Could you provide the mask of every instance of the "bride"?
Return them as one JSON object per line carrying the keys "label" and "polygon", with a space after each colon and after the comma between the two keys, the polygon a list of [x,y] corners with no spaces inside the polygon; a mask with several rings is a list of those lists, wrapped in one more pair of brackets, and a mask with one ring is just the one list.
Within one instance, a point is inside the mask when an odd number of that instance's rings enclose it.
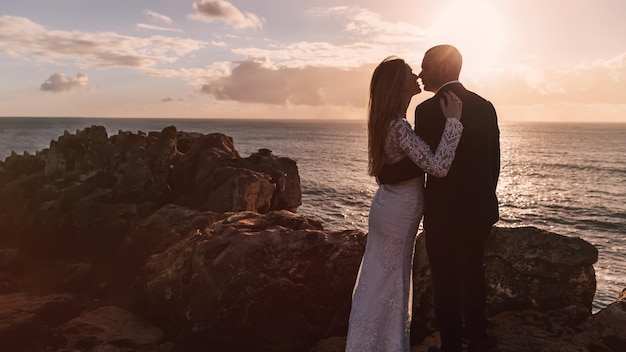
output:
{"label": "bride", "polygon": [[[410,351],[410,335],[412,295],[412,271],[414,246],[419,223],[423,214],[424,172],[419,177],[396,184],[380,185],[372,201],[369,216],[369,231],[364,254],[354,288],[346,346],[346,351],[352,352],[375,351]],[[393,163],[407,156],[424,171],[436,177],[445,177],[453,161],[463,128],[460,118],[462,110],[462,101],[453,93],[444,93],[446,98],[440,101],[442,111],[447,118],[444,132],[435,153],[414,131],[404,117],[412,96],[422,91],[411,68],[403,59],[392,56],[382,61],[374,71],[371,81],[368,111],[369,119],[368,123],[369,175],[377,176],[385,163]]]}

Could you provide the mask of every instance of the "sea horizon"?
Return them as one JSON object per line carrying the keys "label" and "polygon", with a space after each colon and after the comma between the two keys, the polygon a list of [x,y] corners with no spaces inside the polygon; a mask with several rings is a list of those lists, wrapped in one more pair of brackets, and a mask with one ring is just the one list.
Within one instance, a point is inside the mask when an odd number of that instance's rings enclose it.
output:
{"label": "sea horizon", "polygon": [[[363,118],[357,118],[325,117],[321,118],[301,117],[235,117],[177,117],[173,116],[169,117],[149,116],[57,116],[49,115],[41,116],[21,115],[17,116],[11,115],[0,115],[0,119],[83,119],[87,120],[92,119],[120,120],[127,119],[152,120],[164,120],[168,119],[177,120],[244,120],[248,121],[252,120],[261,121],[282,121],[287,122],[310,121],[322,122],[323,121],[366,121],[366,117],[364,114]],[[499,124],[522,123],[557,124],[600,124],[604,125],[609,124],[626,125],[626,120],[622,121],[582,121],[576,120],[572,121],[552,120],[543,120],[539,119],[535,120],[514,119],[512,120],[499,118]],[[410,113],[406,119],[412,123],[413,119]]]}

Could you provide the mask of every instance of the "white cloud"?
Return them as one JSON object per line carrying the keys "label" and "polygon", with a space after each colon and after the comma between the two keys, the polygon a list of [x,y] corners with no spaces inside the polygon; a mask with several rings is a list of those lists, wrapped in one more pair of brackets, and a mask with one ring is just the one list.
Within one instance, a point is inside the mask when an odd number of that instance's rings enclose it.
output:
{"label": "white cloud", "polygon": [[248,12],[243,13],[230,2],[223,0],[203,0],[199,3],[193,3],[193,7],[197,12],[189,17],[191,18],[209,22],[220,21],[224,22],[238,29],[253,28],[262,28],[263,20],[256,15]]}
{"label": "white cloud", "polygon": [[76,90],[82,90],[88,88],[88,79],[87,75],[80,73],[77,74],[75,78],[68,77],[62,73],[55,73],[46,80],[45,82],[41,84],[40,89],[43,91],[48,91],[53,93],[66,92]]}
{"label": "white cloud", "polygon": [[339,45],[327,42],[297,42],[281,47],[259,48],[250,47],[233,49],[232,52],[250,58],[263,58],[272,62],[276,62],[289,67],[304,67],[308,66],[327,67],[357,67],[363,64],[371,63],[373,57],[380,57],[381,60],[391,52],[386,47],[367,42],[355,42],[344,45]]}
{"label": "white cloud", "polygon": [[404,22],[391,22],[382,20],[379,14],[357,6],[353,7],[341,6],[329,8],[317,8],[310,11],[313,16],[337,16],[345,20],[344,27],[347,33],[350,33],[361,38],[366,38],[370,41],[378,43],[418,43],[424,40],[427,32],[423,28]]}
{"label": "white cloud", "polygon": [[200,86],[211,80],[217,79],[231,75],[233,63],[225,61],[221,61],[219,62],[215,62],[208,66],[203,68],[190,68],[168,69],[152,69],[144,71],[149,75],[157,77],[175,77],[183,79],[193,86]]}
{"label": "white cloud", "polygon": [[174,21],[169,17],[165,15],[157,13],[157,12],[150,10],[145,10],[144,9],[143,14],[150,18],[152,21],[163,23],[171,26],[174,25]]}
{"label": "white cloud", "polygon": [[130,67],[144,69],[153,67],[159,64],[171,63],[188,54],[208,45],[206,42],[190,39],[155,36],[144,38],[122,35],[110,32],[88,32],[47,30],[42,26],[22,17],[0,16],[0,50],[10,56],[27,60],[37,60],[56,63],[68,61],[84,66],[115,67]]}
{"label": "white cloud", "polygon": [[183,31],[181,30],[176,28],[164,27],[157,26],[141,23],[140,23],[135,26],[140,29],[151,30],[160,31],[179,32],[179,33]]}
{"label": "white cloud", "polygon": [[557,103],[574,104],[623,104],[626,100],[626,52],[613,58],[572,67],[565,67],[559,70],[539,70],[519,67],[506,70],[501,70],[482,77],[480,81],[475,82],[478,90],[486,97],[505,104],[553,104]]}
{"label": "white cloud", "polygon": [[421,61],[420,51],[425,37],[425,30],[417,26],[402,22],[393,22],[383,21],[378,14],[362,8],[341,6],[330,8],[317,8],[309,11],[310,15],[318,17],[337,17],[342,23],[346,36],[343,42],[298,42],[281,45],[270,44],[266,47],[244,47],[233,49],[233,53],[242,55],[247,58],[261,58],[290,67],[304,67],[308,66],[327,67],[358,67],[365,64],[377,63],[389,55],[397,55],[412,63],[417,63]]}

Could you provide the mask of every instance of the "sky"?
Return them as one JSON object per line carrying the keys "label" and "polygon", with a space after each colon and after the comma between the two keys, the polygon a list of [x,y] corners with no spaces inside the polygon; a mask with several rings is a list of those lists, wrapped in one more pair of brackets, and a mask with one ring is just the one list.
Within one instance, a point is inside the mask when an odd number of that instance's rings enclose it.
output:
{"label": "sky", "polygon": [[[445,0],[433,1],[355,0],[349,1],[311,0],[0,0],[0,116],[322,119],[365,119],[370,78],[375,66],[390,54],[404,58],[418,74],[424,52],[436,44],[452,44],[460,50],[464,59],[460,80],[466,87],[494,103],[501,121],[626,122],[626,0]],[[413,98],[408,116],[415,105],[433,95],[423,92]]]}

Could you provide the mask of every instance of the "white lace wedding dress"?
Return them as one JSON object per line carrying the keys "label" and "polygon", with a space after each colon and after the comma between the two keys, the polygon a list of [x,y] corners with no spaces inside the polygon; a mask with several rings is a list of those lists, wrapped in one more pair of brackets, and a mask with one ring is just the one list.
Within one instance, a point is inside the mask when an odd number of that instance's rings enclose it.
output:
{"label": "white lace wedding dress", "polygon": [[[380,186],[372,201],[369,216],[369,230],[365,251],[354,288],[347,340],[346,352],[359,352],[372,351],[381,352],[410,351],[410,330],[412,306],[412,271],[414,247],[418,227],[423,211],[424,175],[417,178],[396,184]],[[411,126],[405,119],[399,118],[390,122],[390,128],[385,145],[385,157],[388,162],[395,162],[407,155],[419,166],[428,173],[438,177],[446,176],[451,165],[463,130],[463,124],[457,119],[448,119],[437,151],[433,154],[428,144],[416,135]]]}

